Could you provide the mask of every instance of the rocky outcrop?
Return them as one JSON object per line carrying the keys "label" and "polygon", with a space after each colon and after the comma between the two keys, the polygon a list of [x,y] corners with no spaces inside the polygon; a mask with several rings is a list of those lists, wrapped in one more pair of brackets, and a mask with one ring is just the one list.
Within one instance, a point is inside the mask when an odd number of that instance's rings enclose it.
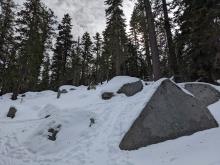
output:
{"label": "rocky outcrop", "polygon": [[174,139],[183,136],[190,135],[199,131],[217,127],[219,126],[207,108],[201,106],[199,101],[192,96],[186,93],[179,87],[174,83],[169,80],[164,80],[157,89],[145,107],[135,121],[122,140],[119,147],[123,150],[133,150],[153,144],[159,143],[164,141]]}
{"label": "rocky outcrop", "polygon": [[210,85],[209,84],[201,83],[188,83],[185,85],[185,89],[187,90],[195,96],[204,106],[208,106],[216,102],[220,99],[220,92]]}
{"label": "rocky outcrop", "polygon": [[132,96],[138,93],[138,92],[142,91],[143,88],[143,84],[141,80],[136,82],[124,84],[118,91],[117,93],[119,94],[123,94],[122,93],[129,97],[130,96]]}

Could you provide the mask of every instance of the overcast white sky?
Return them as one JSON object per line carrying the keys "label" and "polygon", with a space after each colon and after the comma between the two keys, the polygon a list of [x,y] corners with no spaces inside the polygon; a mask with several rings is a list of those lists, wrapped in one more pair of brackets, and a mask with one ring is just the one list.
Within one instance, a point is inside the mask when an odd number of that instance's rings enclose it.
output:
{"label": "overcast white sky", "polygon": [[[58,16],[58,17],[60,21],[61,19],[65,13],[69,13],[72,17],[73,31],[74,37],[76,37],[82,34],[86,31],[90,32],[90,33],[94,34],[97,32],[101,32],[104,30],[105,26],[105,11],[104,0],[42,0],[49,8],[53,9],[56,15]],[[127,22],[129,21],[133,8],[133,4],[135,3],[130,1],[132,0],[124,0],[124,11]],[[23,0],[15,0],[17,3],[21,4],[25,1]]]}

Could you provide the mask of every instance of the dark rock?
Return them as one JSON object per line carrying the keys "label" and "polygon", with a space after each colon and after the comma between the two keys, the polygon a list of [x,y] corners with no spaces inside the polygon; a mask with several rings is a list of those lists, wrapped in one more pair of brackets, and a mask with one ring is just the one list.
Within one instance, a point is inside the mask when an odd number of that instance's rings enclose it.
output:
{"label": "dark rock", "polygon": [[45,118],[48,118],[52,115],[46,115]]}
{"label": "dark rock", "polygon": [[63,94],[65,94],[69,92],[65,89],[62,89],[61,92]]}
{"label": "dark rock", "polygon": [[93,127],[91,126],[95,124],[95,119],[94,118],[90,118],[90,123],[89,127]]}
{"label": "dark rock", "polygon": [[65,89],[60,90],[60,88],[57,93],[57,98],[58,100],[61,96],[61,94],[65,94],[69,92]]}
{"label": "dark rock", "polygon": [[220,97],[220,92],[210,85],[209,84],[195,83],[189,83],[185,85],[185,89],[192,93],[196,98],[197,99],[205,106],[208,106],[218,101],[219,101]]}
{"label": "dark rock", "polygon": [[190,135],[199,131],[205,130],[210,128],[219,127],[216,121],[211,114],[208,109],[200,105],[201,103],[196,99],[192,96],[187,94],[180,88],[175,84],[169,80],[164,80],[153,95],[148,103],[139,116],[125,135],[119,146],[121,150],[133,150],[148,146],[149,145],[154,144],[184,136]]}
{"label": "dark rock", "polygon": [[61,125],[58,125],[58,126],[54,128],[50,128],[48,129],[48,133],[51,133],[48,135],[48,139],[52,141],[56,141],[56,137],[59,132],[61,128]]}
{"label": "dark rock", "polygon": [[77,90],[74,88],[70,88],[70,92],[71,91]]}
{"label": "dark rock", "polygon": [[9,111],[8,112],[7,117],[14,119],[13,118],[15,117],[17,110],[15,107],[10,107]]}
{"label": "dark rock", "polygon": [[26,97],[26,95],[24,94],[22,94],[21,97]]}
{"label": "dark rock", "polygon": [[104,92],[102,95],[102,99],[104,100],[108,100],[112,98],[114,95],[114,93],[112,92]]}
{"label": "dark rock", "polygon": [[125,84],[121,87],[117,93],[120,94],[122,93],[126,95],[127,96],[132,96],[141,91],[142,91],[143,87],[143,85],[142,81],[136,81],[138,82],[129,83]]}

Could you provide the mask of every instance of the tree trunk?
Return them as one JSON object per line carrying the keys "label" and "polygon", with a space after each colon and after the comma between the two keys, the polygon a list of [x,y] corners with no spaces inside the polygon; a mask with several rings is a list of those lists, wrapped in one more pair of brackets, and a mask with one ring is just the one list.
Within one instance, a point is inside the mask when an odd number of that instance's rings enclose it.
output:
{"label": "tree trunk", "polygon": [[170,25],[168,13],[166,0],[162,0],[163,6],[164,17],[165,25],[166,34],[168,46],[169,52],[168,60],[169,66],[169,70],[170,74],[176,76],[174,75],[178,74],[177,61],[176,53],[175,52],[175,48],[173,42],[171,30],[171,26]]}
{"label": "tree trunk", "polygon": [[145,51],[146,56],[146,60],[148,71],[150,81],[154,80],[153,79],[152,63],[151,61],[152,59],[150,53],[149,38],[149,34],[147,26],[147,21],[148,20],[144,19],[144,25],[143,23],[144,29],[144,43],[145,49],[146,53]]}
{"label": "tree trunk", "polygon": [[150,1],[148,0],[144,0],[145,7],[147,19],[148,22],[149,36],[150,45],[152,57],[153,69],[154,79],[155,81],[161,78],[160,69],[159,54],[157,42],[156,35],[154,20],[152,11]]}

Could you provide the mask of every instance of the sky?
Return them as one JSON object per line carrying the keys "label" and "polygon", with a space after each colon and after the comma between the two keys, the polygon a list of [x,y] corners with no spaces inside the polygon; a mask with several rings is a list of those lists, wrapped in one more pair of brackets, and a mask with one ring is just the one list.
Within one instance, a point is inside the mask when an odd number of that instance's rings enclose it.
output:
{"label": "sky", "polygon": [[[60,21],[65,13],[69,13],[71,15],[72,19],[73,29],[73,33],[74,37],[76,37],[80,36],[86,31],[87,31],[93,35],[97,32],[101,32],[104,30],[105,26],[106,19],[105,16],[105,9],[104,0],[42,0],[46,5],[54,11],[56,16],[58,16],[59,21]],[[128,25],[133,8],[133,4],[135,3],[130,0],[124,0],[123,5],[124,14]],[[24,0],[15,0],[16,3],[22,4]]]}

